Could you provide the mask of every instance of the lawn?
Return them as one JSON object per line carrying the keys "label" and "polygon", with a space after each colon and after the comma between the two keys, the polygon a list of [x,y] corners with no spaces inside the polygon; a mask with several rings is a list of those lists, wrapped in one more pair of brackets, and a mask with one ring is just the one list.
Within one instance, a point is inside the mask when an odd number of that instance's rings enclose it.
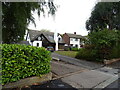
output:
{"label": "lawn", "polygon": [[57,53],[61,55],[67,56],[75,58],[75,57],[77,53],[77,51],[55,51],[55,53]]}

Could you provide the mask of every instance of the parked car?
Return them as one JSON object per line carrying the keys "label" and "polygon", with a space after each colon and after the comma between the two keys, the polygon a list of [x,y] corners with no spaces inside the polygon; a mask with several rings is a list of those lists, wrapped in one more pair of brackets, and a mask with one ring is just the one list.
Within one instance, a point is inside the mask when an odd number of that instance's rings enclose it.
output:
{"label": "parked car", "polygon": [[48,46],[47,49],[49,51],[54,52],[54,48],[52,46]]}

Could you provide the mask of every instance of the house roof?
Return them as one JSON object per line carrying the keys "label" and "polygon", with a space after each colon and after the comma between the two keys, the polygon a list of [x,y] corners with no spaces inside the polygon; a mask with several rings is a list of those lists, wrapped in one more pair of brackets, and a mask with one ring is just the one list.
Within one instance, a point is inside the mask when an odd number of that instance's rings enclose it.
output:
{"label": "house roof", "polygon": [[22,44],[29,45],[31,44],[27,41],[21,41],[16,44]]}
{"label": "house roof", "polygon": [[[54,43],[55,43],[54,38],[54,33],[52,32],[45,32],[34,30],[30,30],[28,31],[29,33],[31,42],[32,41],[34,41],[38,36],[43,35],[44,35],[49,42]],[[62,41],[59,41],[59,43],[64,43],[63,39]]]}
{"label": "house roof", "polygon": [[75,34],[65,33],[71,38],[79,38],[77,39],[82,38],[83,38],[83,36]]}

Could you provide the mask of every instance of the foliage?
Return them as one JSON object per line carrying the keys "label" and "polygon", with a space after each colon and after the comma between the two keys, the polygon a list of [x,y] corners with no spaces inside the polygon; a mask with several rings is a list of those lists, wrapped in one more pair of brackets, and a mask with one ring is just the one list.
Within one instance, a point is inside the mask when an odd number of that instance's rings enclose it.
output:
{"label": "foliage", "polygon": [[21,40],[23,40],[25,34],[25,30],[26,30],[28,25],[30,22],[34,23],[35,26],[34,16],[33,18],[32,13],[32,12],[36,12],[35,11],[39,14],[37,15],[40,16],[40,14],[45,12],[45,10],[46,6],[49,10],[48,13],[53,15],[54,13],[55,15],[56,7],[54,4],[52,0],[47,1],[49,2],[41,1],[43,2],[2,2],[2,28],[3,26],[2,31],[2,35],[3,43],[8,43],[17,42]]}
{"label": "foliage", "polygon": [[120,7],[120,2],[100,2],[96,4],[91,14],[91,17],[86,21],[86,25],[87,31],[88,29],[91,33],[92,32],[100,30],[104,30],[103,29],[108,27],[106,26],[110,26],[107,28],[111,30],[113,29],[120,30],[120,24],[119,26],[120,20],[120,9],[119,5]]}
{"label": "foliage", "polygon": [[120,58],[120,53],[119,55],[120,47],[120,31],[110,30],[105,29],[105,30],[100,31],[96,32],[93,32],[88,35],[89,37],[88,36],[88,41],[86,45],[85,44],[84,48],[79,51],[76,57],[81,59],[92,60],[96,60],[94,61],[98,60],[96,61],[101,60],[101,62],[104,58],[105,59]]}
{"label": "foliage", "polygon": [[70,49],[72,50],[70,51],[78,51],[80,49],[75,47]]}
{"label": "foliage", "polygon": [[51,61],[50,52],[46,50],[44,49],[46,48],[42,48],[30,46],[23,45],[11,44],[4,44],[0,45],[0,46],[2,49],[2,83],[3,85],[7,83],[17,81],[24,78],[31,76],[41,76],[43,74],[50,72],[50,59]]}
{"label": "foliage", "polygon": [[[76,55],[76,58],[81,59],[92,61],[96,61],[97,59],[97,62],[99,57],[98,56],[97,54],[98,54],[97,50],[90,49],[82,48],[81,48]],[[101,59],[99,59],[99,60],[100,60]]]}

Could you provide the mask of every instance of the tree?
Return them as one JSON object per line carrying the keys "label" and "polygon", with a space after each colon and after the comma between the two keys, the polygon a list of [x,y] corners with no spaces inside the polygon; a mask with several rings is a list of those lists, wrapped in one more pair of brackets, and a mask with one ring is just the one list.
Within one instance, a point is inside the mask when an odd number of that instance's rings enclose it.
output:
{"label": "tree", "polygon": [[120,2],[100,2],[98,3],[97,3],[93,10],[91,14],[91,16],[86,22],[86,26],[87,30],[89,30],[91,32],[95,31],[102,30],[105,28],[108,28],[110,30],[117,29],[115,30],[120,30]]}
{"label": "tree", "polygon": [[50,14],[54,15],[56,10],[56,6],[54,5],[53,1],[48,0],[50,1],[46,2],[45,1],[43,2],[3,2],[2,5],[2,28],[3,26],[2,31],[2,35],[3,43],[8,43],[17,42],[21,40],[23,40],[25,33],[25,32],[27,29],[28,24],[31,22],[35,24],[34,17],[33,17],[31,12],[34,11],[32,12],[37,11],[38,13],[38,15],[39,17],[42,12],[43,14],[46,7],[50,10],[48,10],[48,14]]}

